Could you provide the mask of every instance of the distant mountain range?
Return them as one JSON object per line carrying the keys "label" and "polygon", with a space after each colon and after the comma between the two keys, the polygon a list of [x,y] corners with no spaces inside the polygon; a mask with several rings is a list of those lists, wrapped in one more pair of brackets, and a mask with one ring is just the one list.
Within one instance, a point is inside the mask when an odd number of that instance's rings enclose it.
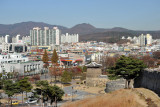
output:
{"label": "distant mountain range", "polygon": [[29,34],[29,30],[33,29],[33,27],[41,27],[43,30],[43,27],[50,27],[48,28],[58,27],[61,31],[61,33],[68,33],[72,34],[77,33],[80,35],[80,39],[81,41],[92,40],[103,41],[105,42],[109,39],[107,38],[116,38],[116,39],[121,37],[122,36],[137,36],[141,34],[142,32],[143,34],[150,33],[153,37],[154,38],[160,38],[160,30],[158,31],[139,31],[131,30],[119,27],[111,28],[112,29],[97,28],[91,25],[86,23],[78,24],[74,26],[71,28],[63,27],[65,26],[55,25],[48,24],[41,22],[34,22],[30,21],[28,22],[24,22],[13,24],[4,25],[6,24],[0,24],[0,36],[5,36],[7,34],[13,36],[20,34],[22,36],[30,35]]}

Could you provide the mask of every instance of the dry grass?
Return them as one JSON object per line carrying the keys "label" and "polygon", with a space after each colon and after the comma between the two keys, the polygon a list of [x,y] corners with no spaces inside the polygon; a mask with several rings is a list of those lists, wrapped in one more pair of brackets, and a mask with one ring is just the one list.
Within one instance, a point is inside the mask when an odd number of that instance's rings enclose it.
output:
{"label": "dry grass", "polygon": [[[152,91],[144,88],[136,88],[136,90],[144,95],[148,98],[149,98],[153,99],[151,100],[154,101],[155,104],[160,105],[160,97],[157,97],[159,96]],[[158,107],[159,107],[159,106],[158,105]]]}
{"label": "dry grass", "polygon": [[136,94],[130,90],[129,90],[121,89],[123,90],[119,90],[108,94],[106,94],[102,96],[98,96],[93,98],[89,98],[82,100],[74,102],[69,102],[63,105],[62,107],[145,107],[147,106],[145,101],[143,99],[139,99],[141,98]]}
{"label": "dry grass", "polygon": [[73,88],[76,90],[80,90],[85,91],[90,93],[99,94],[99,92],[105,93],[104,90],[106,87],[89,87],[81,84]]}

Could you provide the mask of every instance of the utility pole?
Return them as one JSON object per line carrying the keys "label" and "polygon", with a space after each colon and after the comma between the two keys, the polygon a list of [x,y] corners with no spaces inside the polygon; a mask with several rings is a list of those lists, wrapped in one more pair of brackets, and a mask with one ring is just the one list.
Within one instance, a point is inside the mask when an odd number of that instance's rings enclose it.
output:
{"label": "utility pole", "polygon": [[72,87],[72,102],[73,100],[73,85]]}

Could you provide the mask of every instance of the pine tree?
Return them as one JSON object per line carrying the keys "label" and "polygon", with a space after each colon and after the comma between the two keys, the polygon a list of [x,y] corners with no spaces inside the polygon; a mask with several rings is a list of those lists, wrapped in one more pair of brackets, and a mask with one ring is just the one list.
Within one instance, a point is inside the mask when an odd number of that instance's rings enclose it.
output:
{"label": "pine tree", "polygon": [[72,78],[72,73],[68,71],[64,71],[61,78],[61,82],[66,83],[67,83],[71,82]]}
{"label": "pine tree", "polygon": [[56,64],[58,61],[59,60],[56,50],[54,48],[53,52],[52,59],[51,57],[52,64]]}
{"label": "pine tree", "polygon": [[44,68],[47,68],[48,64],[48,59],[49,61],[48,55],[46,49],[45,52],[44,52],[42,60],[45,64],[44,63]]}
{"label": "pine tree", "polygon": [[140,74],[145,67],[146,69],[146,65],[143,63],[144,62],[140,60],[135,58],[129,57],[125,57],[127,56],[122,55],[117,61],[115,65],[116,66],[114,66],[109,69],[108,70],[109,73],[114,75],[117,76],[124,77],[122,78],[126,79],[126,83],[125,87],[127,88],[131,88],[128,86],[130,85],[130,81],[140,75]]}
{"label": "pine tree", "polygon": [[[19,91],[21,92],[22,96],[22,105],[23,103],[23,93],[26,92],[26,93],[31,91],[33,87],[32,86],[30,82],[29,82],[27,77],[24,78],[18,81],[18,85],[20,89]],[[27,93],[26,96],[27,98]]]}
{"label": "pine tree", "polygon": [[55,49],[54,48],[53,53],[51,59],[51,61],[53,65],[53,66],[49,68],[50,73],[51,77],[55,76],[55,83],[57,81],[56,78],[58,76],[60,76],[61,72],[58,64],[57,64],[59,59],[57,53]]}
{"label": "pine tree", "polygon": [[43,55],[43,58],[42,59],[44,63],[48,63],[48,59],[49,61],[48,56],[46,49]]}

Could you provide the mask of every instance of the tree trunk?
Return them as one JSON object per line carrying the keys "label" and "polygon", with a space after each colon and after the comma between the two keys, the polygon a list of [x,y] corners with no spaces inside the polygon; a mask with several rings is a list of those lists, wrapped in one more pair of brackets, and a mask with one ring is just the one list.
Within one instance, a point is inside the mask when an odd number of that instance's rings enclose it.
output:
{"label": "tree trunk", "polygon": [[41,94],[41,98],[40,96],[41,102],[40,106],[42,107],[43,106],[42,103],[42,91]]}
{"label": "tree trunk", "polygon": [[55,96],[55,107],[57,107],[57,100]]}
{"label": "tree trunk", "polygon": [[131,85],[131,79],[126,79],[125,86],[126,90],[127,89],[131,88],[130,83]]}
{"label": "tree trunk", "polygon": [[128,87],[128,80],[126,79],[125,85],[125,89],[129,88]]}
{"label": "tree trunk", "polygon": [[130,84],[131,80],[128,80],[128,90],[130,88]]}
{"label": "tree trunk", "polygon": [[10,98],[8,96],[8,106],[9,104]]}
{"label": "tree trunk", "polygon": [[27,92],[26,93],[26,99],[28,99]]}
{"label": "tree trunk", "polygon": [[11,107],[12,107],[12,97],[11,99]]}

